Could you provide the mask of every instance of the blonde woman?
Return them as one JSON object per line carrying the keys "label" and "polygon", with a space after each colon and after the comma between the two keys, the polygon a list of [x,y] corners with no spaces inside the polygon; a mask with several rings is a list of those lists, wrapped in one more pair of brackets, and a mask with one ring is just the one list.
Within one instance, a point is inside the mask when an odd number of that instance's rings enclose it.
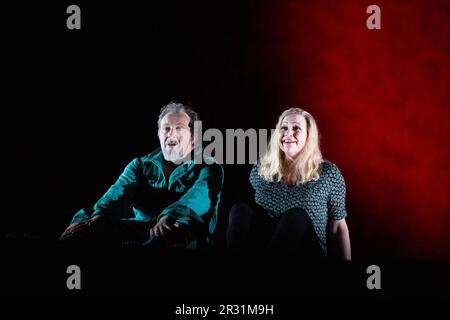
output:
{"label": "blonde woman", "polygon": [[345,219],[347,215],[345,207],[345,182],[337,166],[323,159],[319,146],[319,137],[316,122],[309,113],[299,108],[290,108],[282,113],[277,122],[275,132],[272,136],[266,153],[254,166],[250,175],[250,180],[254,193],[252,204],[239,203],[234,205],[230,212],[227,242],[229,248],[241,248],[251,244],[268,248],[271,252],[292,253],[310,257],[327,257],[330,246],[332,256],[351,261],[350,241],[348,229]]}

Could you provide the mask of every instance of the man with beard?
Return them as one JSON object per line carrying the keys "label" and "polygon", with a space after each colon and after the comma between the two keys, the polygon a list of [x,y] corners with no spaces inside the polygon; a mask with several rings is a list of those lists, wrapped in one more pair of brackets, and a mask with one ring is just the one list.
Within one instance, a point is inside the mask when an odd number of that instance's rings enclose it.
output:
{"label": "man with beard", "polygon": [[213,233],[217,221],[218,207],[223,181],[223,168],[215,161],[196,161],[194,154],[196,139],[194,132],[194,122],[200,120],[197,114],[191,107],[178,103],[172,102],[162,108],[158,120],[158,133],[160,148],[145,156],[133,160],[125,169],[116,182],[92,208],[85,208],[76,213],[69,226],[61,236],[61,240],[74,240],[135,243],[159,247],[194,248],[211,246]]}

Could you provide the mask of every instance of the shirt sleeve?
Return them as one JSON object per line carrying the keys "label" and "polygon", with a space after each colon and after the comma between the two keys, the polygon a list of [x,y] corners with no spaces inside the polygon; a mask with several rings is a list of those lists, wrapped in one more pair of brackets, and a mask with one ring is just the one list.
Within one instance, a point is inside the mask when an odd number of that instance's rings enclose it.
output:
{"label": "shirt sleeve", "polygon": [[220,194],[223,183],[223,168],[218,164],[211,164],[213,165],[208,165],[201,169],[197,179],[190,189],[177,201],[164,209],[157,219],[164,215],[168,215],[176,219],[176,222],[188,224],[192,219],[200,222],[204,222],[204,215],[214,211],[220,199]]}
{"label": "shirt sleeve", "polygon": [[330,181],[330,192],[327,205],[328,207],[328,219],[339,220],[346,218],[347,214],[345,204],[346,190],[345,181],[342,175],[337,166],[332,165],[332,171],[329,177]]}
{"label": "shirt sleeve", "polygon": [[129,210],[133,204],[139,178],[142,170],[141,161],[137,158],[127,165],[127,166],[116,182],[109,189],[102,197],[101,199],[96,202],[93,208],[84,208],[77,212],[73,218],[71,223],[88,219],[96,215],[102,214],[105,215],[113,215],[118,217],[122,217]]}

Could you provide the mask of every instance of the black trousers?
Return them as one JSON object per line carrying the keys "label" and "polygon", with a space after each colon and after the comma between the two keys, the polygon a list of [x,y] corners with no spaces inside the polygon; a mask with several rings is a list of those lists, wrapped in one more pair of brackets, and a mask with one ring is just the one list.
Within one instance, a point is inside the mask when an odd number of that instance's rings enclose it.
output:
{"label": "black trousers", "polygon": [[89,227],[80,231],[63,235],[60,239],[67,243],[77,245],[81,244],[106,246],[142,246],[160,248],[183,248],[196,247],[198,243],[195,238],[196,234],[191,231],[188,227],[183,225],[179,228],[173,228],[163,236],[155,237],[150,237],[149,232],[154,223],[132,220],[109,218],[104,218],[99,221],[94,223]]}
{"label": "black trousers", "polygon": [[227,231],[227,247],[234,250],[251,249],[263,249],[272,254],[293,254],[306,257],[319,258],[324,258],[325,256],[318,239],[311,220],[306,212],[300,208],[294,208],[281,214],[278,219],[270,217],[263,208],[255,204],[250,205],[241,202],[236,204],[231,208],[229,218],[229,223]]}

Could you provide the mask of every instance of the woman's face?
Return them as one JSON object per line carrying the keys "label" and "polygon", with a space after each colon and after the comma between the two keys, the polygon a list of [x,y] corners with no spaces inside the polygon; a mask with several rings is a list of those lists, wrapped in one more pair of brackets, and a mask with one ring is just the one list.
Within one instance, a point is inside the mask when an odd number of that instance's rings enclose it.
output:
{"label": "woman's face", "polygon": [[292,159],[299,155],[305,144],[307,137],[307,124],[306,119],[301,115],[297,114],[293,114],[285,117],[282,122],[279,133],[280,135],[280,149],[283,151],[287,158]]}

